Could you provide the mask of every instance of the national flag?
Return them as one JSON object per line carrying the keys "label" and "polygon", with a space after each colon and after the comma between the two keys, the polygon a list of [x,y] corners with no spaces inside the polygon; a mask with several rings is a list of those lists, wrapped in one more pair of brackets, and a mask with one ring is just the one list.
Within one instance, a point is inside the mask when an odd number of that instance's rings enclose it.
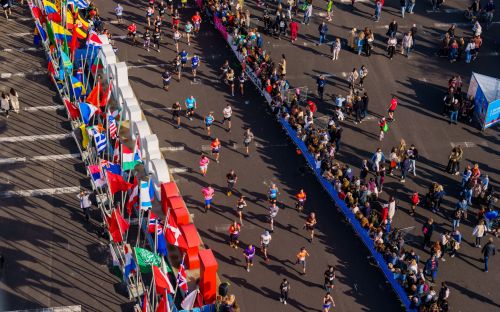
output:
{"label": "national flag", "polygon": [[148,296],[147,287],[144,291],[143,298],[141,302],[141,312],[147,312],[149,311],[148,300]]}
{"label": "national flag", "polygon": [[47,21],[46,28],[48,38],[50,42],[53,46],[57,46],[56,45],[55,35],[54,32],[52,28],[52,23],[51,21]]}
{"label": "national flag", "polygon": [[177,283],[178,287],[180,287],[186,294],[188,291],[187,276],[184,264],[184,258],[180,265],[178,272]]}
{"label": "national flag", "polygon": [[167,275],[160,268],[160,267],[154,265],[152,266],[153,270],[153,277],[156,288],[156,292],[159,293],[165,293],[165,296],[167,293],[171,293],[175,292],[171,284]]}
{"label": "national flag", "polygon": [[98,109],[93,105],[84,102],[80,102],[79,105],[80,111],[83,121],[85,124],[89,124],[90,120],[94,115]]}
{"label": "national flag", "polygon": [[94,127],[94,135],[93,135],[98,153],[99,153],[103,152],[106,148],[107,146],[107,142],[106,133],[102,131],[100,132],[98,132]]}
{"label": "national flag", "polygon": [[155,193],[155,187],[154,183],[150,181],[149,186],[149,195],[152,203],[153,201],[154,203]]}
{"label": "national flag", "polygon": [[155,233],[155,229],[158,224],[158,219],[155,213],[151,211],[149,213],[148,231],[150,233]]}
{"label": "national flag", "polygon": [[117,136],[117,126],[115,118],[113,116],[109,115],[108,118],[108,126],[109,134],[111,138],[111,139],[115,139]]}
{"label": "national flag", "polygon": [[133,256],[132,249],[129,247],[126,246],[124,247],[125,251],[125,261],[124,276],[124,280],[126,280],[132,272],[134,272],[137,267]]}
{"label": "national flag", "polygon": [[61,59],[61,63],[63,68],[69,72],[71,72],[73,68],[73,64],[67,53],[65,51],[61,51],[60,55]]}
{"label": "national flag", "polygon": [[169,214],[166,226],[166,236],[168,243],[173,245],[178,246],[184,245],[182,240],[183,238],[181,233],[171,214]]}
{"label": "national flag", "polygon": [[135,247],[134,250],[135,250],[135,254],[139,268],[141,273],[151,273],[152,267],[152,265],[159,266],[161,266],[161,257],[158,255],[146,249]]}
{"label": "national flag", "polygon": [[71,80],[72,86],[71,92],[74,97],[75,101],[80,99],[81,96],[86,94],[85,86],[83,84],[80,80],[73,76],[71,76]]}
{"label": "national flag", "polygon": [[40,23],[43,24],[45,23],[45,19],[44,15],[39,7],[35,6],[31,6],[30,8],[33,16],[35,20],[39,20]]}
{"label": "national flag", "polygon": [[163,230],[162,226],[159,224],[157,227],[157,250],[159,254],[166,257],[168,253],[167,251],[167,247]]}
{"label": "national flag", "polygon": [[117,138],[115,141],[115,145],[113,151],[113,162],[116,163],[120,163],[120,140]]}
{"label": "national flag", "polygon": [[140,145],[140,141],[139,137],[137,137],[136,142],[134,149],[134,161],[142,162],[142,154]]}
{"label": "national flag", "polygon": [[125,181],[121,175],[118,175],[111,172],[106,172],[106,176],[109,189],[112,195],[120,191],[126,191],[133,186],[129,183]]}
{"label": "national flag", "polygon": [[100,100],[102,97],[103,96],[102,91],[102,86],[100,80],[98,80],[96,84],[92,90],[87,97],[86,100],[87,103],[90,103],[96,107],[100,106],[99,105]]}
{"label": "national flag", "polygon": [[47,14],[47,20],[57,23],[61,23],[62,21],[61,15],[57,12],[55,13],[51,13]]}
{"label": "national flag", "polygon": [[134,179],[129,197],[126,205],[128,214],[131,215],[132,209],[134,205],[138,202],[139,194],[139,186],[137,177],[134,177]]}
{"label": "national flag", "polygon": [[88,35],[87,39],[87,43],[88,45],[92,45],[94,47],[99,47],[103,45],[102,41],[101,40],[96,32],[92,30]]}
{"label": "national flag", "polygon": [[78,108],[66,97],[64,97],[63,100],[68,112],[70,119],[75,120],[80,118],[80,112]]}
{"label": "national flag", "polygon": [[112,87],[113,85],[110,79],[110,82],[108,86],[105,91],[100,100],[100,107],[106,107],[112,94]]}
{"label": "national flag", "polygon": [[122,167],[124,171],[133,170],[138,163],[140,163],[140,159],[138,160],[135,158],[135,154],[125,145],[122,142],[121,146],[122,152],[122,159],[121,157],[122,163]]}
{"label": "national flag", "polygon": [[71,0],[76,6],[79,9],[86,9],[89,5],[87,1],[85,0]]}
{"label": "national flag", "polygon": [[35,23],[38,34],[41,38],[44,43],[47,39],[47,34],[41,25],[38,19],[34,21],[36,22]]}
{"label": "national flag", "polygon": [[52,27],[53,32],[56,39],[63,40],[68,37],[70,38],[72,37],[71,32],[63,27],[63,26],[59,24],[54,22],[50,22],[50,24]]}
{"label": "national flag", "polygon": [[112,270],[115,276],[122,278],[122,273],[119,260],[113,247],[112,243],[110,243],[109,246],[112,259]]}
{"label": "national flag", "polygon": [[80,128],[82,135],[82,145],[83,149],[86,149],[87,147],[89,142],[89,138],[85,123],[80,126]]}
{"label": "national flag", "polygon": [[196,289],[187,295],[181,303],[181,307],[185,310],[192,310],[197,302],[198,292],[199,294],[199,289]]}
{"label": "national flag", "polygon": [[120,211],[118,208],[114,208],[112,212],[111,216],[106,216],[107,221],[108,225],[108,229],[111,235],[114,242],[119,243],[123,241],[123,235],[129,228],[129,223],[121,216]]}
{"label": "national flag", "polygon": [[121,166],[118,164],[113,163],[111,162],[107,162],[107,160],[105,164],[102,164],[102,168],[106,170],[115,174],[121,175],[122,173]]}
{"label": "national flag", "polygon": [[81,23],[81,24],[80,28],[85,31],[87,31],[89,27],[89,22],[82,17],[78,11],[77,16],[77,21]]}
{"label": "national flag", "polygon": [[98,55],[94,60],[93,64],[91,66],[91,72],[94,74],[96,74],[98,70],[103,69],[103,64],[101,59]]}
{"label": "national flag", "polygon": [[58,13],[58,10],[55,4],[47,0],[44,0],[43,3],[45,10],[46,14],[54,13]]}
{"label": "national flag", "polygon": [[143,210],[147,210],[152,208],[151,197],[150,199],[149,189],[149,185],[148,181],[141,181],[140,184],[140,209]]}
{"label": "national flag", "polygon": [[100,187],[100,188],[107,184],[103,176],[101,168],[99,165],[91,165],[87,167],[89,168],[88,169],[96,187]]}
{"label": "national flag", "polygon": [[80,66],[77,70],[75,78],[80,82],[83,83],[84,79],[84,71],[82,65],[80,65]]}
{"label": "national flag", "polygon": [[73,28],[72,33],[72,37],[71,42],[69,48],[70,48],[70,52],[73,58],[74,58],[74,54],[76,50],[79,46],[78,41],[78,29],[80,28],[74,27]]}
{"label": "national flag", "polygon": [[71,29],[75,28],[75,21],[72,12],[70,10],[66,9],[66,25],[65,25],[67,29]]}
{"label": "national flag", "polygon": [[155,312],[171,312],[168,298],[168,294],[165,292],[164,292],[160,301],[158,304],[158,305]]}

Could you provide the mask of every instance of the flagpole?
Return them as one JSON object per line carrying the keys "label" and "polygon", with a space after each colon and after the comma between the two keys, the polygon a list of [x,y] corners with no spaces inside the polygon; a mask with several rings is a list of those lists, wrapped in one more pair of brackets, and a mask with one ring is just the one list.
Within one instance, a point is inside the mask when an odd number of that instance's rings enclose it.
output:
{"label": "flagpole", "polygon": [[[136,242],[136,246],[139,246],[140,240],[140,235],[142,224],[142,220],[144,215],[144,211],[143,210],[139,208],[139,213],[138,232]],[[137,195],[140,197],[140,194]],[[140,192],[139,190],[138,194]],[[138,182],[140,182],[139,180]],[[140,201],[140,198],[139,199]]]}

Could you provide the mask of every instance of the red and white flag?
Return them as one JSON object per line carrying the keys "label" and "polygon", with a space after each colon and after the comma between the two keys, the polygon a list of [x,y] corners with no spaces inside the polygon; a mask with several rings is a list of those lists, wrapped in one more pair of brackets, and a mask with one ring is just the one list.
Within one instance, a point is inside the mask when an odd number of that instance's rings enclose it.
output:
{"label": "red and white flag", "polygon": [[[113,153],[113,163],[118,164],[120,163],[120,143],[119,139],[116,139],[115,144],[114,150]],[[110,133],[111,131],[111,126],[110,128]]]}
{"label": "red and white flag", "polygon": [[128,214],[131,215],[133,206],[138,202],[139,196],[139,186],[137,177],[134,177],[134,179],[128,201],[127,202],[127,206],[126,204]]}
{"label": "red and white flag", "polygon": [[87,40],[87,44],[92,45],[98,47],[103,45],[103,44],[98,35],[95,31],[92,30],[89,34]]}
{"label": "red and white flag", "polygon": [[159,303],[156,309],[156,312],[170,312],[170,308],[167,294],[166,292],[162,297],[162,298]]}
{"label": "red and white flag", "polygon": [[155,284],[157,294],[161,294],[174,293],[174,289],[171,284],[168,277],[160,268],[161,267],[155,266],[153,264],[153,276]]}
{"label": "red and white flag", "polygon": [[182,262],[180,265],[178,273],[177,282],[178,285],[186,294],[188,291],[187,276],[186,271],[184,265],[184,258]]}
{"label": "red and white flag", "polygon": [[179,239],[182,235],[180,230],[174,220],[171,214],[169,214],[169,215],[166,226],[166,238],[168,242],[168,243],[177,246],[181,245],[180,244]]}

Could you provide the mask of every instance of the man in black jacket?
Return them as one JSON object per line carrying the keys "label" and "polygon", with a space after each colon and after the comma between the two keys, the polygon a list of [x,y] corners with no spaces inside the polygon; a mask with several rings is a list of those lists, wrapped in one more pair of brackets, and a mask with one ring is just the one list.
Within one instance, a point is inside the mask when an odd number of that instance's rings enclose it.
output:
{"label": "man in black jacket", "polygon": [[484,268],[484,272],[488,272],[488,264],[489,258],[495,255],[496,253],[496,248],[494,244],[493,243],[493,239],[494,238],[490,237],[487,244],[483,247],[482,251],[484,259],[484,263],[485,267]]}

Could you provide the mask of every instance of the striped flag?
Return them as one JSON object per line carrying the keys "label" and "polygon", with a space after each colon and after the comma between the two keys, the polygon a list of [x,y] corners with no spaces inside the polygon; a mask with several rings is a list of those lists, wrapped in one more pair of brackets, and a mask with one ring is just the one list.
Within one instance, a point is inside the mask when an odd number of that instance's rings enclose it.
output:
{"label": "striped flag", "polygon": [[67,4],[69,5],[71,4],[75,6],[79,9],[84,9],[88,7],[89,5],[89,3],[85,0],[67,0]]}
{"label": "striped flag", "polygon": [[108,117],[109,127],[109,134],[111,139],[115,139],[117,136],[117,127],[115,118],[113,116],[109,115]]}
{"label": "striped flag", "polygon": [[180,288],[186,293],[188,292],[187,275],[185,270],[184,261],[184,257],[183,260],[180,265],[178,272],[177,283]]}
{"label": "striped flag", "polygon": [[151,197],[150,199],[149,188],[149,183],[146,181],[141,181],[140,184],[140,209],[145,210],[152,208]]}
{"label": "striped flag", "polygon": [[100,153],[105,150],[107,145],[106,134],[102,132],[99,132],[96,128],[92,128],[94,140],[96,145],[97,151],[99,153]]}

